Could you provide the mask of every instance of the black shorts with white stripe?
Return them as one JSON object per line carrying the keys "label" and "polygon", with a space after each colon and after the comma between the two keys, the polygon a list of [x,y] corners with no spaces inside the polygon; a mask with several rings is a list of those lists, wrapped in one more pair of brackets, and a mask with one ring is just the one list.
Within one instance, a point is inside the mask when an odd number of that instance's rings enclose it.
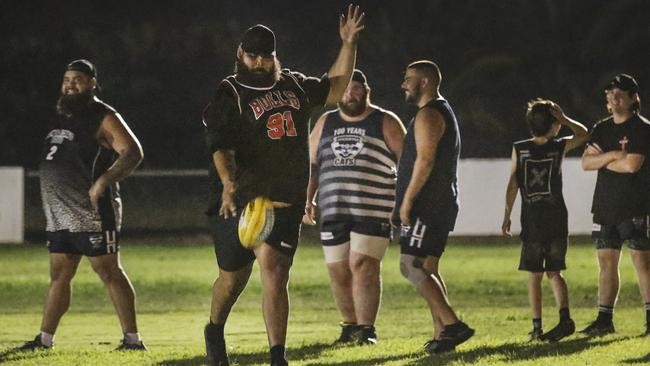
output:
{"label": "black shorts with white stripe", "polygon": [[[238,226],[239,216],[233,218],[225,219],[221,216],[213,215],[208,218],[209,225],[213,240],[218,266],[223,270],[232,272],[243,268],[254,261],[255,257],[254,252],[243,247],[240,243],[237,230]],[[289,257],[293,257],[297,249],[302,219],[304,212],[301,207],[295,205],[285,208],[274,208],[274,225],[265,243],[270,245]],[[240,207],[237,212],[242,212]]]}
{"label": "black shorts with white stripe", "polygon": [[114,254],[119,251],[119,232],[114,230],[110,230],[102,232],[71,232],[67,229],[53,232],[46,232],[47,247],[50,253],[59,253],[85,255],[90,257]]}
{"label": "black shorts with white stripe", "polygon": [[400,237],[399,241],[402,254],[407,254],[420,257],[431,256],[440,258],[445,250],[450,230],[448,222],[444,221],[427,219],[419,217],[416,217],[409,226],[402,225],[400,229]]}

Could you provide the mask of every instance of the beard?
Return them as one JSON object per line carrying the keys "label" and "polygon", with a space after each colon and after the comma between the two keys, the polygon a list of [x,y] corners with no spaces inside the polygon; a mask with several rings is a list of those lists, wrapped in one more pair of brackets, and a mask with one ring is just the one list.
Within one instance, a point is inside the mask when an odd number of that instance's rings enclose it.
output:
{"label": "beard", "polygon": [[276,57],[272,69],[268,71],[262,68],[250,69],[244,62],[237,58],[236,61],[234,71],[238,80],[243,83],[255,87],[266,87],[270,86],[275,82],[279,80],[281,67],[279,60]]}
{"label": "beard", "polygon": [[349,103],[339,102],[337,104],[339,109],[346,115],[353,117],[361,115],[367,109],[368,103],[367,97],[363,97],[359,102],[347,102]]}
{"label": "beard", "polygon": [[409,93],[405,93],[405,102],[411,104],[417,104],[421,96],[421,93],[419,89],[415,90],[413,90],[413,91]]}
{"label": "beard", "polygon": [[61,94],[57,102],[56,109],[58,113],[62,115],[67,117],[71,117],[76,116],[84,112],[88,107],[93,97],[91,90],[85,92],[76,94]]}

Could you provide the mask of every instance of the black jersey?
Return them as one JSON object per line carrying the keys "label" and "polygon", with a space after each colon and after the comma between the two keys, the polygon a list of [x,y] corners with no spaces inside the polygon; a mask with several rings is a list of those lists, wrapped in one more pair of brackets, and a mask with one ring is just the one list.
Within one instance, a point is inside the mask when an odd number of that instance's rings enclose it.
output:
{"label": "black jersey", "polygon": [[[257,196],[264,196],[272,200],[304,205],[306,198],[306,188],[309,177],[309,167],[308,144],[310,113],[313,107],[323,105],[329,92],[329,80],[306,77],[299,73],[283,70],[278,81],[269,87],[263,88],[248,86],[240,83],[234,75],[226,78],[218,86],[215,96],[204,112],[204,124],[207,129],[207,142],[210,153],[221,149],[234,151],[236,167],[235,180],[237,187],[236,197],[238,204],[242,205]],[[208,214],[216,214],[220,205],[222,186],[215,169],[214,164],[210,164],[211,192]]]}
{"label": "black jersey", "polygon": [[121,220],[121,201],[119,193],[119,185],[116,183],[108,187],[104,195],[99,201],[99,213],[92,208],[88,192],[91,186],[113,163],[117,157],[116,151],[101,146],[95,136],[104,117],[110,113],[116,113],[113,108],[95,97],[84,112],[69,118],[58,114],[51,122],[49,132],[45,138],[41,161],[39,165],[41,192],[48,232],[67,230],[71,232],[94,232],[120,230]]}
{"label": "black jersey", "polygon": [[562,192],[562,172],[561,168],[567,139],[560,138],[550,140],[542,145],[536,144],[532,139],[516,142],[513,146],[516,153],[517,163],[516,177],[522,199],[521,220],[521,238],[525,241],[543,241],[564,238],[568,235],[568,219],[566,207]]}
{"label": "black jersey", "polygon": [[[444,99],[437,99],[429,102],[421,108],[432,108],[438,111],[443,117],[445,125],[445,130],[438,143],[433,170],[417,196],[413,205],[413,215],[425,217],[437,217],[454,219],[458,209],[458,193],[457,170],[461,144],[459,129],[455,115],[448,102]],[[399,163],[396,196],[396,207],[400,207],[413,172],[413,168],[417,155],[414,131],[415,117],[409,122]],[[453,229],[453,222],[449,223]]]}
{"label": "black jersey", "polygon": [[[644,213],[644,204],[648,199],[648,187],[643,187],[642,179],[648,168],[647,164],[640,172],[632,174],[614,172],[604,167],[598,170],[597,181],[593,199],[592,210],[594,217],[594,222],[601,224],[618,224],[624,220]],[[643,117],[636,114],[623,123],[615,124],[612,116],[598,123],[593,127],[590,143],[595,143],[605,152],[625,149],[628,153],[632,153],[645,155],[646,161],[650,155],[650,123]]]}
{"label": "black jersey", "polygon": [[322,222],[346,220],[350,221],[388,223],[395,201],[396,157],[388,147],[383,134],[383,123],[386,112],[380,109],[375,109],[363,120],[355,122],[344,121],[337,110],[327,113],[318,147],[319,181],[319,205]]}

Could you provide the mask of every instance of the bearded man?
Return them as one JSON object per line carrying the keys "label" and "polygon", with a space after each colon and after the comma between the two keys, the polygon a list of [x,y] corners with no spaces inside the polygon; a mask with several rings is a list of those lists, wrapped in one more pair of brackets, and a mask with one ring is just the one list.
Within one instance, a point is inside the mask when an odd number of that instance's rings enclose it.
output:
{"label": "bearded man", "polygon": [[[223,79],[217,88],[215,96],[204,112],[208,148],[214,162],[210,167],[211,192],[208,211],[219,269],[219,275],[214,284],[210,320],[204,331],[208,360],[214,365],[229,365],[225,346],[224,327],[231,309],[246,285],[251,273],[254,260],[259,262],[263,296],[262,306],[270,350],[270,365],[286,365],[285,348],[289,306],[288,287],[289,273],[297,247],[309,173],[308,144],[310,112],[314,107],[338,103],[348,84],[355,64],[358,38],[364,16],[357,7],[349,6],[347,16],[340,16],[339,33],[342,43],[338,56],[325,78],[306,77],[301,73],[280,69],[276,52],[274,32],[262,25],[255,25],[247,30],[238,49],[235,74]],[[238,220],[237,214],[253,197],[263,196],[274,202],[275,218],[273,227],[265,242],[253,250],[246,249],[240,243],[237,232]]]}
{"label": "bearded man", "polygon": [[372,104],[370,100],[370,89],[365,74],[359,70],[354,70],[352,79],[336,109],[321,115],[310,136],[311,178],[308,186],[305,222],[315,224],[316,216],[315,194],[318,190],[318,207],[320,211],[320,233],[325,259],[330,276],[332,292],[342,317],[340,337],[334,343],[376,344],[377,337],[374,325],[380,305],[381,293],[381,262],[391,239],[390,215],[395,203],[396,165],[401,153],[405,130],[401,121],[395,114]]}
{"label": "bearded man", "polygon": [[54,335],[62,316],[69,308],[71,293],[70,285],[82,257],[87,257],[93,269],[99,276],[106,286],[119,318],[123,333],[123,341],[117,350],[146,350],[137,329],[135,310],[135,291],[120,262],[119,243],[122,215],[122,208],[118,182],[130,175],[143,159],[143,153],[140,144],[118,112],[95,96],[99,89],[96,67],[89,61],[81,59],[68,64],[64,73],[56,117],[51,121],[49,131],[45,139],[40,166],[41,195],[47,224],[46,231],[47,246],[50,253],[50,273],[51,277],[40,330],[34,340],[23,344],[21,350],[50,349],[54,343]]}

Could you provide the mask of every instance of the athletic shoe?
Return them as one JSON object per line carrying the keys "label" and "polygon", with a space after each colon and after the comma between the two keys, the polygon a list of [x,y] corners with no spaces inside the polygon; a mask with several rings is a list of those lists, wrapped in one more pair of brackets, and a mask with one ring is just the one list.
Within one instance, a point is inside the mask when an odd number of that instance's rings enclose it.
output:
{"label": "athletic shoe", "polygon": [[127,343],[126,339],[122,339],[121,344],[121,345],[116,348],[115,351],[147,351],[147,347],[145,345],[141,340],[137,343]]}
{"label": "athletic shoe", "polygon": [[454,350],[456,346],[466,341],[474,335],[475,330],[471,328],[461,321],[456,322],[456,323],[445,326],[435,347],[431,346],[429,347],[433,349],[433,353],[441,353]]}
{"label": "athletic shoe", "polygon": [[341,333],[339,337],[334,343],[335,344],[342,344],[349,343],[354,341],[352,337],[355,332],[359,329],[359,326],[355,324],[349,324],[341,322],[339,325],[341,326]]}
{"label": "athletic shoe", "polygon": [[283,360],[279,360],[271,361],[271,366],[288,366],[288,361],[285,359],[281,359]]}
{"label": "athletic shoe", "polygon": [[359,326],[356,332],[351,335],[352,339],[359,345],[373,345],[377,343],[377,337],[374,325],[365,325],[363,326]]}
{"label": "athletic shoe", "polygon": [[226,350],[225,341],[223,338],[215,334],[212,330],[211,324],[207,324],[204,329],[204,335],[206,348],[207,358],[211,365],[216,366],[229,366],[229,361]]}
{"label": "athletic shoe", "polygon": [[18,352],[27,351],[43,350],[47,350],[51,349],[54,345],[47,346],[42,343],[40,333],[31,341],[29,341],[23,344],[23,345],[16,348],[14,350]]}
{"label": "athletic shoe", "polygon": [[543,333],[543,329],[541,328],[533,328],[533,330],[532,331],[528,333],[530,342],[531,341],[537,341],[542,340]]}
{"label": "athletic shoe", "polygon": [[[445,352],[440,350],[439,351],[440,343],[441,343],[439,339],[431,339],[424,344],[424,351],[427,353],[431,354],[435,354]],[[452,345],[450,350],[456,349],[455,348],[455,346]],[[449,347],[448,345],[443,343],[443,347]]]}
{"label": "athletic shoe", "polygon": [[579,332],[589,336],[603,336],[615,332],[615,328],[612,321],[607,322],[596,320],[589,325],[585,328],[579,331]]}
{"label": "athletic shoe", "polygon": [[552,329],[548,332],[542,335],[541,340],[552,342],[556,342],[574,333],[575,331],[575,322],[571,319],[561,321]]}

